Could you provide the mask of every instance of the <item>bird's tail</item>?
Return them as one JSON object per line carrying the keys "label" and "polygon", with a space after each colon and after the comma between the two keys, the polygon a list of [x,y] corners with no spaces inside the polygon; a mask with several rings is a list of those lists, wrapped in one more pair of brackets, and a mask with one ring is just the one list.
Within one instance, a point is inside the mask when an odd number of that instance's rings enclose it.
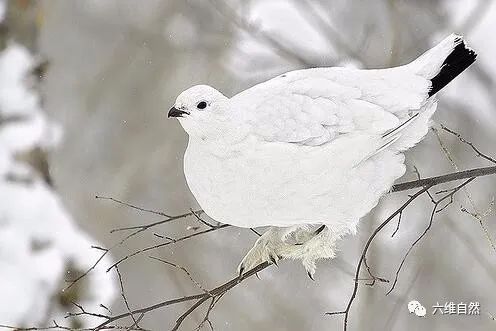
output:
{"label": "bird's tail", "polygon": [[477,56],[474,50],[467,46],[464,41],[461,35],[451,34],[437,45],[427,51],[418,58],[408,65],[418,74],[431,80],[432,84],[429,93],[430,97],[439,91],[473,63]]}

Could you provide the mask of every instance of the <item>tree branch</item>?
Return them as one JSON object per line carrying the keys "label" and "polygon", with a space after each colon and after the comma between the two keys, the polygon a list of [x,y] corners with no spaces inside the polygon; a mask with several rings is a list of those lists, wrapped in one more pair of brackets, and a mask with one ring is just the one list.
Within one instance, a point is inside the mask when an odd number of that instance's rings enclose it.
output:
{"label": "tree branch", "polygon": [[496,165],[491,167],[485,167],[456,172],[440,176],[433,177],[412,181],[402,183],[394,185],[391,192],[398,192],[421,187],[433,186],[444,183],[476,177],[486,176],[489,175],[496,174]]}
{"label": "tree branch", "polygon": [[367,241],[363,250],[361,256],[357,265],[355,273],[354,286],[353,291],[346,308],[344,311],[327,313],[326,314],[330,315],[334,315],[341,314],[345,315],[344,322],[344,330],[346,331],[348,323],[349,315],[352,305],[356,297],[358,291],[358,287],[361,267],[365,259],[369,247],[373,240],[380,231],[393,219],[398,215],[411,203],[417,198],[428,190],[432,185],[425,187],[418,191],[413,195],[398,209],[394,212],[384,221],[376,228]]}
{"label": "tree branch", "polygon": [[[234,278],[227,282],[205,293],[203,293],[165,301],[151,306],[135,310],[112,317],[102,323],[93,329],[94,331],[104,329],[109,324],[115,321],[137,314],[146,313],[161,308],[183,302],[198,300],[192,307],[198,307],[209,298],[213,297],[217,297],[225,293],[245,280],[271,265],[269,262],[265,262],[260,264],[242,275]],[[179,325],[185,319],[180,319]],[[189,312],[190,314],[194,309]]]}

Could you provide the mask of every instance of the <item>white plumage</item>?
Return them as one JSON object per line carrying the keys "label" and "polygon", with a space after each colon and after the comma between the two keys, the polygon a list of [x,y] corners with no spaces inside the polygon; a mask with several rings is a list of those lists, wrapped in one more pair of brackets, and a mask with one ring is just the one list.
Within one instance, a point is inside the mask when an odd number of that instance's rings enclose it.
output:
{"label": "white plumage", "polygon": [[[337,239],[350,232],[355,232],[358,220],[372,209],[381,197],[405,171],[403,151],[417,144],[427,133],[429,120],[436,109],[437,101],[432,95],[449,82],[475,60],[475,54],[465,46],[461,37],[452,35],[410,64],[390,69],[362,70],[343,68],[318,68],[288,72],[228,98],[213,88],[202,85],[192,87],[179,95],[168,116],[177,117],[189,136],[189,143],[184,158],[184,171],[189,187],[200,205],[209,216],[220,222],[242,227],[274,226],[259,239],[240,266],[242,271],[266,260],[282,258],[300,258],[311,276],[315,270],[314,259],[334,256],[334,245]],[[324,231],[314,232],[319,225],[326,225]]]}

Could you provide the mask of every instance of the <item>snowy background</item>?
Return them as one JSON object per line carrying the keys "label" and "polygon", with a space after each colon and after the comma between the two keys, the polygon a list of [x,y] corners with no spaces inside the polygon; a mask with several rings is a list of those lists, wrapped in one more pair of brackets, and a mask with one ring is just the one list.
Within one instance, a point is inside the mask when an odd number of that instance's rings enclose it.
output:
{"label": "snowy background", "polygon": [[[52,325],[52,320],[74,327],[93,327],[96,318],[63,319],[67,312],[77,312],[74,301],[89,311],[117,314],[125,310],[115,272],[104,272],[113,261],[137,249],[162,242],[155,234],[177,236],[198,232],[194,217],[139,234],[109,254],[80,282],[66,291],[62,290],[96,261],[103,252],[91,246],[110,247],[123,237],[109,230],[157,221],[159,217],[142,213],[94,196],[108,196],[172,214],[181,214],[197,206],[185,183],[181,160],[188,139],[177,122],[165,116],[180,91],[199,82],[212,85],[230,96],[250,86],[290,69],[336,65],[366,68],[381,68],[407,63],[451,32],[463,34],[479,55],[476,63],[443,92],[435,120],[457,130],[488,154],[496,155],[496,41],[496,2],[484,0],[456,1],[262,0],[116,1],[10,1],[0,1],[0,276],[0,324],[23,327]],[[488,212],[481,222],[460,209],[485,215],[496,192],[496,177],[476,180],[457,196],[454,204],[436,218],[431,232],[410,254],[394,291],[385,297],[389,284],[361,285],[350,318],[350,330],[488,330],[496,328],[496,251],[496,213]],[[364,242],[376,226],[407,198],[407,193],[394,193],[361,222],[359,235],[342,241],[338,258],[320,263],[313,283],[298,263],[282,262],[279,268],[270,268],[226,294],[210,316],[216,330],[341,330],[342,316],[324,316],[325,312],[343,309],[352,290],[354,269]],[[237,264],[257,238],[248,230],[228,228],[131,258],[120,266],[128,302],[133,309],[198,291],[182,272],[147,258],[156,255],[183,266],[206,287],[212,287],[234,276]],[[394,221],[372,246],[367,262],[376,273],[391,280],[405,252],[427,225],[431,204],[425,196],[404,213],[400,230],[393,239]],[[402,180],[415,180],[414,165],[424,177],[455,171],[442,151],[436,136],[432,133],[407,156],[409,171]],[[187,306],[177,306],[148,313],[139,325],[152,330],[168,330]],[[440,134],[460,170],[488,165],[452,137]],[[480,316],[431,315],[433,304],[449,302],[480,302]],[[418,299],[428,310],[424,319],[408,313],[407,302]],[[183,330],[193,330],[203,317],[199,310],[184,323]]]}

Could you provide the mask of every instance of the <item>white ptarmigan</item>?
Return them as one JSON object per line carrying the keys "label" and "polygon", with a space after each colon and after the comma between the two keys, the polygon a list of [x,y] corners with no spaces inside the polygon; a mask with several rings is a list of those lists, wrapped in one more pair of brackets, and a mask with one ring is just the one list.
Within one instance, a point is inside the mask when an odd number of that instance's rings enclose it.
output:
{"label": "white ptarmigan", "polygon": [[230,98],[211,87],[203,85],[193,86],[180,94],[167,116],[177,117],[190,138],[184,157],[184,172],[189,188],[207,215],[220,222],[241,227],[272,226],[258,240],[238,267],[241,273],[265,261],[275,262],[281,258],[301,259],[310,277],[314,275],[316,259],[333,257],[337,240],[346,234],[355,232],[359,219],[369,212],[405,171],[403,152],[417,144],[428,132],[430,119],[436,109],[437,101],[435,94],[475,61],[476,53],[466,46],[461,36],[453,34],[409,64],[387,69],[367,70],[333,67],[291,71],[254,86]]}

